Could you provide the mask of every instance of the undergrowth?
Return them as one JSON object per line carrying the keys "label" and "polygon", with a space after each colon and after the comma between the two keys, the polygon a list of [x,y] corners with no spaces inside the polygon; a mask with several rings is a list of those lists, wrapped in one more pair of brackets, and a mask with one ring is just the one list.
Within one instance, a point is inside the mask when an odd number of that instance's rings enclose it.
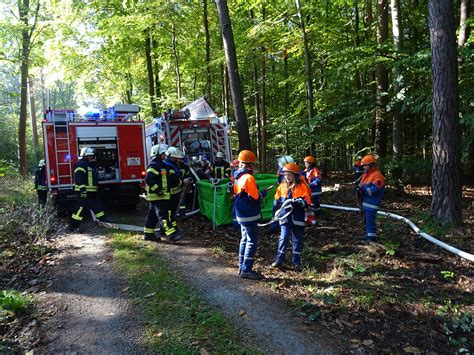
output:
{"label": "undergrowth", "polygon": [[[250,353],[248,349],[238,340],[237,332],[228,322],[222,314],[212,309],[204,303],[199,294],[180,278],[177,273],[171,270],[168,264],[160,258],[155,250],[155,246],[147,243],[131,234],[123,233],[114,233],[112,245],[115,250],[115,257],[119,270],[128,277],[129,291],[141,312],[146,324],[146,343],[151,353],[197,353],[201,354],[214,353]],[[255,348],[250,352],[256,353]]]}

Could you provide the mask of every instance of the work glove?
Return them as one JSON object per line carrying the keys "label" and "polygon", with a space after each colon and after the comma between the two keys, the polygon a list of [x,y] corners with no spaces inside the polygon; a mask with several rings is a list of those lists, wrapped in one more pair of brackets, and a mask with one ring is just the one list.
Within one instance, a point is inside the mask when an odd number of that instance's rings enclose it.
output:
{"label": "work glove", "polygon": [[264,190],[262,190],[259,192],[263,199],[264,198],[267,196],[267,192],[264,188]]}
{"label": "work glove", "polygon": [[294,203],[295,206],[306,207],[306,203],[304,199],[300,198],[296,198],[298,199],[295,199],[293,203]]}
{"label": "work glove", "polygon": [[185,178],[183,181],[184,185],[188,185],[192,184],[193,180],[194,179],[187,177],[189,178]]}
{"label": "work glove", "polygon": [[87,198],[87,191],[81,191],[80,196],[82,198]]}

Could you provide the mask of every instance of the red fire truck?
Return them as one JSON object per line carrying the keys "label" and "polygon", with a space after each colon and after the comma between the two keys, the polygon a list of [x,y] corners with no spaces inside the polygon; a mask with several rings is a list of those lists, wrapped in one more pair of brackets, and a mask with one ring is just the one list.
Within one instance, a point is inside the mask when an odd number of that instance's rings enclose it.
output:
{"label": "red fire truck", "polygon": [[146,127],[146,142],[148,155],[153,144],[163,143],[180,148],[185,154],[187,162],[192,164],[193,161],[208,161],[213,162],[218,151],[223,153],[227,161],[232,161],[232,155],[230,137],[229,133],[230,129],[226,116],[220,118],[205,98],[200,98],[181,109],[181,110],[165,112],[161,117],[155,118],[153,122]]}
{"label": "red fire truck", "polygon": [[74,182],[74,165],[78,160],[81,149],[87,147],[95,148],[96,154],[96,164],[99,176],[99,193],[105,202],[110,202],[116,205],[135,207],[138,202],[146,170],[147,158],[145,150],[145,127],[144,122],[135,117],[140,108],[136,105],[117,105],[102,114],[87,115],[81,118],[73,110],[47,110],[42,123],[48,187],[55,205],[60,212],[74,208],[76,196],[73,190]]}

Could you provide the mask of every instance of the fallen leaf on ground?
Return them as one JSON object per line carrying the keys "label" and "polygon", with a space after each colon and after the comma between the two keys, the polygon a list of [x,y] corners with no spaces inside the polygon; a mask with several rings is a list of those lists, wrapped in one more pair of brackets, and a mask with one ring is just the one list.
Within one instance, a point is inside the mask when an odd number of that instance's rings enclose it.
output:
{"label": "fallen leaf on ground", "polygon": [[419,348],[413,346],[409,346],[402,349],[407,353],[416,354],[421,354],[421,352]]}
{"label": "fallen leaf on ground", "polygon": [[245,310],[241,309],[239,311],[239,315],[242,316],[246,313]]}
{"label": "fallen leaf on ground", "polygon": [[101,261],[96,264],[99,265],[103,264],[106,260],[101,260]]}
{"label": "fallen leaf on ground", "polygon": [[128,291],[129,289],[129,287],[126,287],[122,289],[123,294],[124,293]]}
{"label": "fallen leaf on ground", "polygon": [[209,353],[206,349],[202,348],[200,348],[199,351],[199,355],[209,355]]}
{"label": "fallen leaf on ground", "polygon": [[369,346],[373,344],[374,343],[373,340],[369,339],[365,340],[361,343],[365,346]]}
{"label": "fallen leaf on ground", "polygon": [[362,342],[358,339],[353,338],[349,340],[351,341],[349,342],[356,344]]}
{"label": "fallen leaf on ground", "polygon": [[157,292],[154,292],[147,294],[143,297],[145,298],[149,298],[155,295],[156,293]]}

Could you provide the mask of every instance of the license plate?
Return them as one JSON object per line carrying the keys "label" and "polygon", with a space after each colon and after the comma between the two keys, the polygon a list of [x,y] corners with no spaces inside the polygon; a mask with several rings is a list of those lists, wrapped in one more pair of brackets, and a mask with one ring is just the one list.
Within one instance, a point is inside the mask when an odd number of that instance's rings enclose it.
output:
{"label": "license plate", "polygon": [[130,166],[139,166],[141,163],[141,159],[138,157],[129,157],[131,158],[127,158],[127,165]]}

